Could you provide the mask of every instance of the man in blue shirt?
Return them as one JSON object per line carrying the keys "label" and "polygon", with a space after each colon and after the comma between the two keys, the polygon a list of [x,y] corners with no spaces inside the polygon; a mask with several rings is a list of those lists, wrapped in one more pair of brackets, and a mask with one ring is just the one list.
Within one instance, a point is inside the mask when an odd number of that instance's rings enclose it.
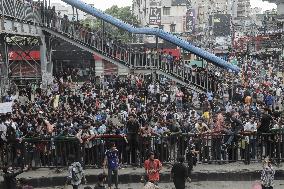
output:
{"label": "man in blue shirt", "polygon": [[168,72],[172,72],[173,70],[173,64],[174,60],[173,59],[172,52],[169,52],[169,55],[167,57],[168,68]]}
{"label": "man in blue shirt", "polygon": [[274,104],[274,96],[270,95],[272,94],[270,93],[266,96],[265,101],[266,105],[268,106],[271,111],[272,111]]}
{"label": "man in blue shirt", "polygon": [[106,151],[105,156],[105,157],[104,161],[103,166],[105,170],[107,164],[108,168],[108,185],[109,189],[111,189],[112,183],[112,177],[114,177],[115,187],[115,189],[118,189],[118,176],[119,162],[119,158],[118,160],[119,155],[118,151],[115,145],[115,143],[111,143],[110,148],[110,149]]}
{"label": "man in blue shirt", "polygon": [[213,95],[212,91],[211,90],[207,91],[206,97],[207,96],[209,102],[211,102],[212,101],[214,96]]}

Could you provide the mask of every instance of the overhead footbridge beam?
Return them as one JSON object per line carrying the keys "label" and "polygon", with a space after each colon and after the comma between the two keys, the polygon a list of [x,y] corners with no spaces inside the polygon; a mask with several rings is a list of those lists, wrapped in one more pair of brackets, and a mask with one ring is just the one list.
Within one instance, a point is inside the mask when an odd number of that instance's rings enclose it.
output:
{"label": "overhead footbridge beam", "polygon": [[180,47],[184,50],[188,51],[210,62],[215,65],[224,69],[230,70],[237,73],[241,70],[236,66],[235,66],[216,56],[215,55],[195,46],[188,42],[174,35],[164,31],[160,29],[143,27],[145,28],[137,28],[118,19],[99,10],[85,3],[80,0],[61,0],[64,2],[84,12],[101,19],[119,28],[127,31],[134,34],[139,34],[154,35],[162,39],[170,42]]}

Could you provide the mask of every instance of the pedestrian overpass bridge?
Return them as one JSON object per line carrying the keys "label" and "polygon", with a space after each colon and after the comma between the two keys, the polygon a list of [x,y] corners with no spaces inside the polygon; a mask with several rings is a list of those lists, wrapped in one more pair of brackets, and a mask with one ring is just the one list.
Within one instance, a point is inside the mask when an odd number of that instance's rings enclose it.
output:
{"label": "pedestrian overpass bridge", "polygon": [[[174,44],[184,51],[188,52],[203,60],[207,63],[207,70],[201,72],[197,72],[188,65],[186,61],[182,61],[182,63],[172,65],[167,68],[161,64],[161,60],[152,59],[148,60],[146,53],[138,49],[134,49],[130,46],[126,44],[121,44],[114,47],[110,47],[103,32],[99,38],[96,33],[91,32],[83,36],[76,31],[75,26],[70,22],[69,29],[65,29],[63,22],[55,23],[44,15],[45,4],[33,4],[21,3],[20,1],[8,0],[1,2],[0,11],[2,16],[1,23],[1,53],[3,62],[1,72],[1,82],[7,83],[9,79],[8,72],[10,64],[9,59],[9,42],[15,42],[19,49],[22,49],[20,44],[16,43],[13,37],[17,36],[37,38],[40,50],[40,65],[42,77],[45,82],[47,75],[52,73],[52,63],[51,59],[52,53],[52,39],[59,39],[76,46],[83,50],[90,52],[114,64],[127,69],[132,72],[137,73],[146,73],[154,74],[157,79],[161,76],[166,77],[180,84],[200,93],[210,90],[217,91],[219,81],[212,79],[214,72],[210,74],[208,69],[238,73],[239,68],[228,63],[222,59],[179,38],[171,34],[158,29],[144,28],[136,28],[98,10],[86,4],[79,0],[62,0],[70,5],[102,20],[102,22],[106,22],[126,31],[131,33],[138,34],[153,35],[158,39],[162,39]],[[22,57],[27,63],[28,63],[27,57]],[[36,66],[31,66],[32,70]]]}

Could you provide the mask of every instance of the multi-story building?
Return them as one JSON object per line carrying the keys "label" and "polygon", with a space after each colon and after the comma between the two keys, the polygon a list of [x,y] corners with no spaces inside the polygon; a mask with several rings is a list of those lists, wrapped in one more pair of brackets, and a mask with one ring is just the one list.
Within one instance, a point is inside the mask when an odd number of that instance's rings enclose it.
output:
{"label": "multi-story building", "polygon": [[[66,14],[71,21],[73,17],[74,16],[80,20],[85,19],[86,17],[86,13],[82,12],[83,11],[73,9],[72,6],[64,4],[58,3],[52,3],[51,6],[52,8],[54,5],[56,12],[60,12],[62,16]],[[89,4],[93,6],[95,5],[93,4]]]}
{"label": "multi-story building", "polygon": [[251,8],[250,1],[251,0],[235,0],[236,2],[235,6],[238,6],[236,7],[237,11],[237,18],[245,18],[249,16]]}
{"label": "multi-story building", "polygon": [[133,0],[133,12],[141,23],[142,26],[146,26],[163,29],[168,32],[177,33],[189,33],[191,34],[195,32],[201,34],[201,35],[207,32],[212,24],[212,16],[217,14],[220,15],[224,14],[229,16],[233,19],[239,19],[248,18],[250,11],[250,0]]}
{"label": "multi-story building", "polygon": [[134,0],[133,3],[133,12],[141,23],[141,25],[146,26],[163,29],[166,31],[174,33],[180,33],[185,32],[185,20],[187,13],[187,6],[190,0]]}
{"label": "multi-story building", "polygon": [[284,0],[265,0],[263,1],[268,1],[268,2],[277,4],[277,14],[280,15],[284,15]]}

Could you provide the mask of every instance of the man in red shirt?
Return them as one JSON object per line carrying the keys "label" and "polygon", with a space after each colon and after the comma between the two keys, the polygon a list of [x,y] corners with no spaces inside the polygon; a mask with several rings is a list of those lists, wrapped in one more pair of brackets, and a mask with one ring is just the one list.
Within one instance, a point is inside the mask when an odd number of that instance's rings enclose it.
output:
{"label": "man in red shirt", "polygon": [[154,154],[155,153],[151,152],[148,160],[145,160],[144,165],[144,169],[145,167],[146,174],[148,178],[148,181],[153,183],[153,184],[157,185],[160,179],[160,172],[162,168],[162,166],[161,162],[157,159],[154,158]]}

